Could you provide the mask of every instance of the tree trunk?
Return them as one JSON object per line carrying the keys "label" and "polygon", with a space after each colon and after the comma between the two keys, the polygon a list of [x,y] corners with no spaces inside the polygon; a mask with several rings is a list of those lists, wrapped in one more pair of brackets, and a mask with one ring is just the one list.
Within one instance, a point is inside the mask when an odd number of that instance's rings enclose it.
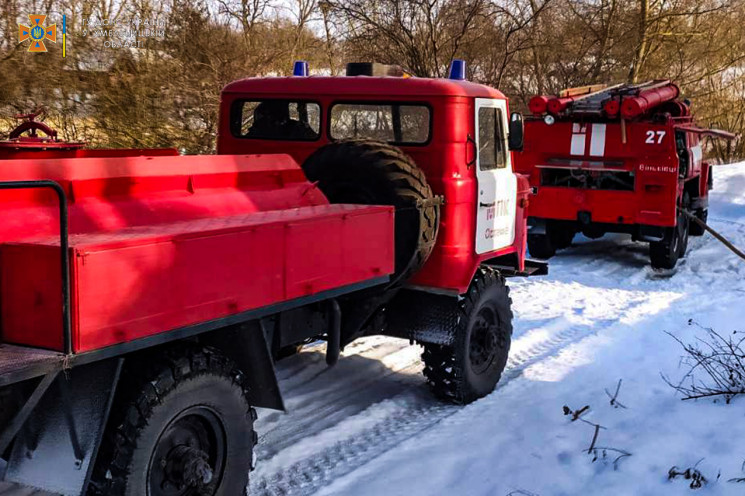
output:
{"label": "tree trunk", "polygon": [[628,78],[630,83],[636,83],[638,79],[648,48],[648,32],[649,4],[649,0],[639,0],[640,11],[639,14],[639,41],[632,62]]}

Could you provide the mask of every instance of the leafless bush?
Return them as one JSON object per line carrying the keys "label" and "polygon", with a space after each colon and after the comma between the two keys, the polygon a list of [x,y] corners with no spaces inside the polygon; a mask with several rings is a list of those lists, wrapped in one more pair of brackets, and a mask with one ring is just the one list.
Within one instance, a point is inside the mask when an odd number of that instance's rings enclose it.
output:
{"label": "leafless bush", "polygon": [[[709,482],[708,480],[697,467],[703,460],[702,457],[695,465],[684,470],[683,471],[679,470],[677,466],[673,466],[668,472],[668,480],[673,480],[682,477],[683,479],[691,481],[689,487],[692,489],[699,489]],[[721,475],[721,471],[716,477],[717,481]]]}
{"label": "leafless bush", "polygon": [[[571,422],[578,420],[591,426],[594,428],[592,440],[586,452],[587,454],[592,456],[592,462],[600,461],[607,463],[612,460],[614,470],[618,470],[619,464],[622,459],[633,455],[625,450],[607,446],[600,446],[597,444],[599,435],[601,430],[606,430],[607,428],[599,424],[591,422],[581,417],[590,410],[589,404],[577,410],[573,410],[569,407],[565,405],[563,408],[564,415],[568,416],[571,415]],[[620,388],[620,380],[616,394],[617,395]]]}
{"label": "leafless bush", "polygon": [[619,379],[615,392],[615,393],[611,394],[609,390],[605,388],[605,392],[610,399],[610,405],[616,408],[621,408],[626,409],[628,408],[617,399],[619,395],[622,383],[622,379]]}
{"label": "leafless bush", "polygon": [[730,402],[734,396],[745,393],[745,348],[743,344],[745,340],[745,334],[734,331],[729,335],[723,335],[708,327],[703,327],[691,318],[688,323],[697,327],[706,333],[704,337],[697,337],[693,343],[685,343],[673,334],[667,333],[680,344],[685,352],[680,363],[689,369],[677,384],[673,382],[662,373],[662,377],[665,382],[683,395],[683,400],[687,400],[708,397],[723,397],[726,403]]}
{"label": "leafless bush", "polygon": [[691,480],[690,487],[692,489],[697,489],[703,487],[708,481],[704,475],[696,468],[689,468],[684,471],[680,471],[675,465],[668,471],[668,479],[673,480],[679,477],[682,477],[686,480]]}

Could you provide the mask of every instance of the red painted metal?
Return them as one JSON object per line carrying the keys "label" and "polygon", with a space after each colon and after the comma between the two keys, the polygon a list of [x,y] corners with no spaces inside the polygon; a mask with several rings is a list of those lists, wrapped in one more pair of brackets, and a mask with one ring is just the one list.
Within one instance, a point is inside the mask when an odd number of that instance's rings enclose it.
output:
{"label": "red painted metal", "polygon": [[[69,210],[71,234],[98,232],[110,232],[129,227],[158,224],[210,217],[327,204],[326,198],[314,185],[308,182],[299,166],[291,157],[282,154],[271,156],[201,156],[133,157],[39,160],[16,160],[0,162],[0,181],[39,179],[55,180],[63,186],[70,200]],[[19,190],[0,193],[0,208],[3,212],[0,222],[0,241],[18,241],[56,234],[57,211],[54,194],[48,191]]]}
{"label": "red painted metal", "polygon": [[634,97],[624,98],[621,104],[621,115],[627,119],[632,119],[639,116],[663,103],[676,99],[680,94],[679,88],[673,83],[666,84],[668,85],[640,91],[638,95]]}
{"label": "red painted metal", "polygon": [[[555,123],[549,126],[539,118],[526,119],[524,151],[517,155],[517,170],[529,176],[531,185],[538,188],[538,194],[530,201],[529,216],[539,219],[573,221],[582,229],[580,218],[591,219],[592,224],[603,224],[602,230],[633,232],[631,228],[638,225],[667,227],[676,226],[677,211],[686,190],[701,209],[708,200],[708,181],[710,165],[702,159],[700,136],[708,134],[731,139],[734,135],[719,130],[705,130],[695,126],[687,104],[676,99],[679,95],[679,88],[665,79],[636,85],[616,86],[597,96],[590,107],[583,108],[575,116],[572,111],[557,117]],[[632,188],[605,187],[585,187],[552,182],[550,174],[596,178],[604,174],[630,182]],[[686,167],[680,167],[681,156],[687,159]],[[593,119],[584,119],[589,113]],[[602,107],[604,114],[597,112]]]}
{"label": "red painted metal", "polygon": [[[326,77],[312,76],[308,77],[247,78],[228,84],[223,90],[223,95],[273,94],[278,97],[295,98],[303,95],[307,97],[314,95],[334,95],[345,100],[350,98],[384,100],[384,98],[412,100],[412,98],[426,100],[430,97],[469,97],[506,99],[499,90],[483,85],[463,80],[432,78],[373,77],[365,76],[341,77]],[[228,119],[223,119],[223,124]]]}
{"label": "red painted metal", "polygon": [[529,100],[528,106],[530,111],[535,115],[539,115],[544,114],[547,110],[547,108],[550,97],[545,96],[541,95],[536,95]]}
{"label": "red painted metal", "polygon": [[63,158],[107,158],[145,156],[179,156],[179,151],[173,148],[151,149],[100,149],[78,148],[29,148],[9,146],[4,148],[0,146],[0,160],[13,160],[28,159],[41,160]]}
{"label": "red painted metal", "polygon": [[[393,212],[391,207],[341,205],[313,206],[208,218],[129,228],[109,233],[79,234],[71,237],[73,350],[84,352],[153,335],[164,331],[211,320],[383,276],[393,272]],[[59,244],[54,238],[19,243],[5,243],[2,248],[2,315],[3,337],[7,342],[61,350],[59,281],[49,276],[59,264]]]}
{"label": "red painted metal", "polygon": [[[178,156],[175,150],[103,150],[4,147],[0,156],[0,181],[43,179],[58,181],[69,197],[74,351],[88,351],[215,318],[384,276],[393,272],[393,212],[390,207],[330,205],[318,188],[307,180],[298,164],[328,142],[326,117],[322,116],[321,137],[314,143],[240,139],[230,135],[230,106],[242,98],[286,98],[316,101],[326,112],[335,101],[417,102],[428,106],[433,117],[429,143],[402,147],[423,169],[435,193],[447,198],[441,210],[441,227],[434,253],[410,282],[414,285],[461,293],[466,291],[480,262],[498,255],[517,254],[518,269],[524,269],[526,216],[531,188],[526,177],[518,176],[516,236],[513,245],[491,253],[475,254],[475,232],[478,191],[469,136],[475,136],[475,98],[505,99],[498,90],[465,81],[435,79],[372,77],[247,79],[228,85],[222,95],[217,156]],[[61,349],[59,282],[48,276],[59,263],[56,228],[57,209],[53,195],[43,189],[0,192],[0,303],[3,307],[2,340],[53,349]]]}
{"label": "red painted metal", "polygon": [[[38,117],[42,116],[45,112],[42,110],[38,110],[32,113],[15,115],[15,118],[23,121],[14,129],[9,134],[8,140],[0,141],[0,159],[4,159],[4,155],[9,155],[14,151],[41,150],[64,151],[71,151],[80,149],[84,147],[86,143],[80,142],[70,142],[58,139],[58,132],[46,124],[35,120]],[[46,136],[39,136],[37,132],[42,132]],[[28,133],[28,136],[23,136],[24,133]]]}
{"label": "red painted metal", "polygon": [[620,102],[616,99],[610,99],[605,103],[603,108],[608,118],[613,118],[618,116],[621,107]]}
{"label": "red painted metal", "polygon": [[558,115],[568,107],[575,99],[572,97],[564,97],[562,98],[556,97],[550,99],[547,103],[547,111],[554,115]]}
{"label": "red painted metal", "polygon": [[[672,227],[676,221],[676,199],[682,184],[678,178],[673,124],[654,124],[647,122],[626,122],[626,144],[622,138],[622,124],[618,121],[581,125],[570,120],[560,120],[549,126],[541,120],[527,120],[525,126],[525,150],[517,156],[517,170],[530,176],[530,184],[538,189],[538,194],[530,202],[529,215],[533,217],[576,221],[580,212],[590,212],[593,222],[616,224],[641,224]],[[542,173],[548,169],[589,170],[595,172],[632,172],[636,178],[634,191],[623,191],[550,186],[542,184]],[[688,177],[700,175],[703,163],[699,160],[692,166]],[[597,152],[602,132],[602,155],[591,155],[591,148],[594,139]],[[576,154],[572,153],[572,139],[582,142],[582,151]],[[650,132],[654,143],[648,143]]]}
{"label": "red painted metal", "polygon": [[[367,102],[420,102],[431,109],[432,125],[429,143],[419,146],[399,146],[423,170],[435,194],[444,196],[446,200],[441,209],[441,222],[436,246],[424,266],[410,281],[411,285],[462,294],[466,291],[479,264],[485,260],[507,254],[524,254],[525,211],[518,208],[515,241],[507,249],[478,255],[475,251],[475,232],[478,195],[475,169],[471,165],[473,150],[468,138],[475,136],[474,98],[506,99],[497,89],[466,81],[443,79],[382,77],[312,77],[254,78],[234,82],[224,88],[221,98],[221,116],[217,144],[218,154],[259,153],[288,153],[299,163],[303,163],[311,153],[330,142],[327,119],[325,114],[320,129],[320,138],[316,141],[295,141],[243,139],[232,136],[230,129],[230,109],[234,102],[243,99],[280,98],[316,101],[326,113],[333,103],[342,101]],[[523,269],[523,257],[519,255],[519,266]]]}
{"label": "red painted metal", "polygon": [[[289,155],[267,156],[127,156],[98,158],[0,161],[0,181],[47,179],[59,182],[69,199],[75,352],[89,350],[245,310],[388,274],[393,271],[392,208],[331,205],[316,186],[308,182],[299,166]],[[18,190],[0,192],[0,262],[3,341],[61,350],[59,280],[49,275],[59,272],[59,250],[56,230],[58,211],[53,193],[42,190]]]}
{"label": "red painted metal", "polygon": [[[45,124],[34,120],[44,112],[38,111],[30,114],[16,115],[15,118],[26,120],[9,133],[8,140],[0,140],[0,160],[23,159],[82,158],[126,157],[135,156],[179,156],[178,150],[172,148],[162,149],[93,149],[85,148],[86,142],[72,142],[59,139],[57,131]],[[38,136],[38,131],[43,132],[46,136]],[[22,135],[29,132],[29,136]]]}

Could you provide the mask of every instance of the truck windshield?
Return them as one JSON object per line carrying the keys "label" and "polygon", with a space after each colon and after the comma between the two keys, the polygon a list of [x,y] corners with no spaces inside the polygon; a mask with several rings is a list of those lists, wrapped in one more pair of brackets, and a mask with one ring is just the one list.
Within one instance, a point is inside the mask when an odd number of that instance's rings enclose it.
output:
{"label": "truck windshield", "polygon": [[387,142],[395,144],[423,144],[428,142],[430,134],[430,111],[427,106],[419,104],[344,103],[337,103],[332,106],[330,112],[330,137],[337,140],[342,139],[354,139],[361,138]]}
{"label": "truck windshield", "polygon": [[280,140],[293,140],[310,141],[318,139],[320,135],[320,106],[313,102],[271,99],[273,100],[242,100],[234,103],[231,110],[231,131],[234,136],[241,138],[246,138]]}

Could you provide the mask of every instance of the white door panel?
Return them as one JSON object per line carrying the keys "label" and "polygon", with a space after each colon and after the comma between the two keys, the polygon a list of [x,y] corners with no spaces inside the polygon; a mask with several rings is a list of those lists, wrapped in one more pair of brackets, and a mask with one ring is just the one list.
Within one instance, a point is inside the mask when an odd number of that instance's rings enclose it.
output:
{"label": "white door panel", "polygon": [[512,170],[511,159],[507,143],[508,118],[505,100],[475,99],[475,115],[477,154],[476,167],[478,191],[476,238],[476,253],[481,254],[501,249],[509,246],[514,242],[517,184],[517,179]]}

